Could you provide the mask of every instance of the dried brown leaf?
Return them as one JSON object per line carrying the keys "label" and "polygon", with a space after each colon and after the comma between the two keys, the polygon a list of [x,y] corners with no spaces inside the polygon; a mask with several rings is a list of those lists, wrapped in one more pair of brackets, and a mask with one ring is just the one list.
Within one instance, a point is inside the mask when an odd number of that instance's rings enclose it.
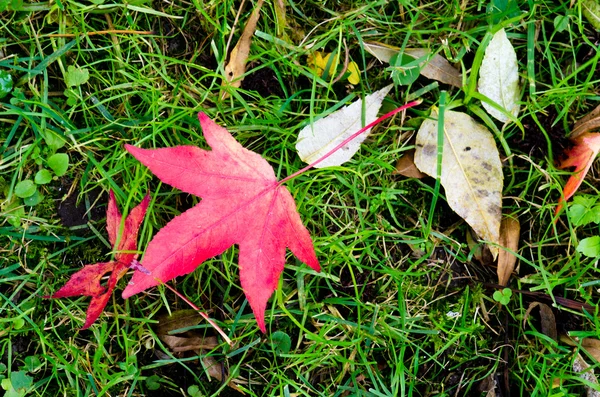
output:
{"label": "dried brown leaf", "polygon": [[[235,46],[230,53],[229,62],[225,67],[225,79],[222,84],[222,86],[228,85],[235,88],[239,88],[243,79],[242,76],[246,70],[246,65],[249,55],[252,38],[256,29],[257,23],[260,16],[260,10],[264,1],[265,0],[259,0],[256,5],[244,29],[240,38]],[[221,99],[227,98],[229,94],[225,91],[222,90]]]}
{"label": "dried brown leaf", "polygon": [[165,335],[159,335],[159,337],[169,348],[172,352],[179,352],[203,350],[211,350],[218,346],[218,342],[216,337],[187,336]]}
{"label": "dried brown leaf", "polygon": [[576,122],[570,136],[571,140],[582,134],[596,129],[600,128],[600,105],[597,107],[588,114]]}
{"label": "dried brown leaf", "polygon": [[[430,79],[436,80],[446,84],[462,88],[462,74],[457,70],[442,56],[438,54],[433,54],[429,49],[415,48],[405,48],[404,53],[409,56],[416,59],[427,57],[420,65],[421,69],[420,74]],[[399,52],[401,48],[377,42],[364,42],[364,48],[381,62],[389,63],[391,58]]]}
{"label": "dried brown leaf", "polygon": [[[158,336],[163,335],[185,332],[185,329],[199,324],[204,319],[195,310],[190,309],[186,310],[181,310],[174,312],[170,315],[166,314],[158,317],[159,322],[156,328],[156,332]],[[184,329],[179,332],[173,332],[173,331]]]}
{"label": "dried brown leaf", "polygon": [[553,339],[554,340],[558,340],[558,336],[557,332],[556,321],[554,314],[551,308],[547,305],[543,303],[539,302],[532,302],[529,306],[524,316],[523,323],[523,327],[525,327],[525,324],[533,309],[539,306],[540,314],[540,319],[542,331],[543,334]]}
{"label": "dried brown leaf", "polygon": [[498,264],[497,268],[498,280],[498,284],[505,286],[507,285],[511,275],[514,270],[517,258],[512,252],[517,252],[519,243],[520,231],[520,224],[518,220],[511,218],[504,218],[501,223],[500,228],[500,237],[499,244],[507,249],[501,249],[498,256]]}
{"label": "dried brown leaf", "polygon": [[489,249],[488,245],[485,245],[478,242],[478,237],[473,229],[469,228],[466,234],[467,245],[472,253],[474,258],[482,264],[487,265],[492,265],[494,261],[493,255]]}
{"label": "dried brown leaf", "polygon": [[400,157],[396,163],[395,168],[394,175],[400,175],[411,178],[415,178],[420,179],[427,176],[419,170],[416,166],[414,162],[414,156],[415,150],[411,149],[405,153],[402,157]]}
{"label": "dried brown leaf", "polygon": [[593,338],[583,338],[579,344],[578,342],[579,338],[572,338],[566,335],[561,335],[560,340],[565,343],[571,346],[580,346],[584,348],[588,353],[591,356],[597,361],[600,362],[600,340]]}
{"label": "dried brown leaf", "polygon": [[217,361],[211,356],[206,355],[202,359],[202,364],[205,369],[207,374],[212,378],[216,379],[217,381],[222,382],[224,373],[223,372],[223,367],[221,363]]}
{"label": "dried brown leaf", "polygon": [[423,61],[420,66],[422,67],[420,73],[427,78],[460,88],[462,87],[462,74],[450,64],[444,57],[437,53],[432,55],[431,51],[427,49],[415,48],[408,48],[404,50],[406,54],[416,59],[427,57],[427,60]]}

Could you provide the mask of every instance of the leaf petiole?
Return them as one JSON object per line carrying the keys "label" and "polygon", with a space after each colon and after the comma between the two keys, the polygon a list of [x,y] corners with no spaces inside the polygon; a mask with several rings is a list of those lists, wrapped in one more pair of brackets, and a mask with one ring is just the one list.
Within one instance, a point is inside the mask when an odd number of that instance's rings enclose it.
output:
{"label": "leaf petiole", "polygon": [[312,163],[281,180],[276,184],[281,185],[294,178],[320,163],[364,132],[370,129],[384,120],[398,113],[421,103],[421,100],[415,100],[393,110],[365,126],[332,149],[321,157]]}

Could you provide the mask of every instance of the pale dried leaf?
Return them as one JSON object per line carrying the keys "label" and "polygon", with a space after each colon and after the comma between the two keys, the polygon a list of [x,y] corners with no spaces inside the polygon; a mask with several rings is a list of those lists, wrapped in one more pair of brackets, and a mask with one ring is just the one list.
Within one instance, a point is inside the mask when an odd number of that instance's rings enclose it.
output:
{"label": "pale dried leaf", "polygon": [[389,63],[392,57],[398,53],[401,48],[377,42],[364,42],[363,44],[366,51],[377,58],[380,62],[385,63]]}
{"label": "pale dried leaf", "polygon": [[427,49],[415,48],[408,48],[404,50],[406,54],[416,59],[427,57],[427,60],[420,63],[421,69],[420,73],[427,78],[460,88],[462,87],[462,74],[450,64],[444,57],[437,53],[432,55],[431,51]]}
{"label": "pale dried leaf", "polygon": [[416,166],[414,162],[414,149],[411,149],[399,158],[395,166],[395,171],[392,173],[395,175],[400,175],[411,178],[415,178],[420,179],[426,176]]}
{"label": "pale dried leaf", "polygon": [[551,308],[547,305],[543,303],[539,302],[532,302],[529,306],[524,316],[523,323],[523,327],[525,327],[526,322],[531,313],[534,308],[539,307],[540,313],[540,321],[543,334],[553,339],[554,340],[558,340],[558,336],[557,332],[556,321],[554,314]]}
{"label": "pale dried leaf", "polygon": [[[480,93],[484,95],[506,110],[506,112],[516,117],[519,112],[519,104],[518,104],[520,93],[517,58],[513,47],[506,35],[504,29],[500,29],[494,36],[486,48],[479,73],[478,89]],[[506,114],[498,110],[487,103],[483,101],[482,105],[491,116],[502,122],[506,122],[510,119]]]}
{"label": "pale dried leaf", "polygon": [[174,312],[170,315],[166,314],[158,317],[158,324],[156,327],[156,332],[158,336],[182,332],[186,331],[172,332],[175,331],[180,330],[197,325],[203,320],[202,316],[196,311],[191,309],[186,310],[181,310]]}
{"label": "pale dried leaf", "polygon": [[[258,0],[256,6],[247,22],[242,34],[236,45],[230,53],[229,62],[225,67],[225,78],[221,86],[228,85],[236,88],[241,86],[242,79],[241,76],[245,73],[247,60],[249,55],[251,42],[253,37],[260,14],[260,10],[264,1],[265,0]],[[221,96],[222,100],[228,97],[228,93],[224,90]]]}
{"label": "pale dried leaf", "polygon": [[570,136],[571,140],[582,134],[600,128],[600,105],[597,107],[588,114],[576,122]]}
{"label": "pale dried leaf", "polygon": [[[594,373],[594,371],[585,361],[579,353],[573,363],[573,371],[580,374],[580,377],[585,380],[592,384],[598,385],[598,381]],[[600,397],[600,392],[591,388],[590,386],[584,385],[586,392],[586,397]]]}
{"label": "pale dried leaf", "polygon": [[179,352],[201,350],[213,350],[218,344],[216,337],[187,336],[165,335],[163,334],[158,337],[174,352]]}
{"label": "pale dried leaf", "polygon": [[519,243],[520,231],[520,224],[518,220],[511,218],[504,218],[501,223],[500,230],[500,245],[507,249],[500,249],[498,257],[497,273],[498,275],[498,283],[503,286],[507,285],[510,277],[514,270],[517,258],[512,252],[517,252]]}
{"label": "pale dried leaf", "polygon": [[[450,207],[470,225],[482,239],[498,244],[501,218],[501,195],[503,183],[503,176],[499,154],[492,134],[483,126],[464,113],[446,110],[445,116],[441,184],[445,189],[447,200]],[[437,177],[437,152],[438,130],[437,113],[432,113],[433,120],[425,120],[419,129],[416,139],[415,163],[421,171],[433,177]],[[490,247],[493,257],[497,257],[498,247]]]}
{"label": "pale dried leaf", "polygon": [[571,346],[577,346],[579,345],[585,349],[589,355],[593,357],[596,361],[600,363],[600,340],[593,338],[583,338],[579,344],[578,342],[579,338],[572,338],[566,335],[561,335],[561,341]]}
{"label": "pale dried leaf", "polygon": [[[432,54],[430,50],[419,48],[406,48],[404,53],[416,59],[427,57],[427,59],[420,63],[420,74],[430,79],[436,80],[446,84],[458,87],[462,87],[462,76],[460,72],[453,67],[444,57],[439,54]],[[364,48],[381,62],[388,63],[393,56],[399,53],[400,48],[377,42],[364,42]]]}
{"label": "pale dried leaf", "polygon": [[[376,120],[382,102],[393,86],[390,85],[364,98],[364,125],[363,122],[363,100],[360,99],[303,128],[299,133],[296,148],[301,159],[307,163],[311,163],[320,158],[364,126]],[[372,129],[368,129],[339,150],[314,167],[319,168],[340,165],[350,160],[359,149],[361,144],[369,134]]]}
{"label": "pale dried leaf", "polygon": [[214,357],[206,355],[202,359],[202,364],[210,378],[213,378],[220,382],[223,380],[223,368],[222,364],[214,359]]}

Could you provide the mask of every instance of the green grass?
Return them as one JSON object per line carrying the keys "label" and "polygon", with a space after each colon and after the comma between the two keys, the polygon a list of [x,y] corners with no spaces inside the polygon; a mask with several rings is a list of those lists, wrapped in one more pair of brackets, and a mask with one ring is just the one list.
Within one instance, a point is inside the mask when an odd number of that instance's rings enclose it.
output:
{"label": "green grass", "polygon": [[[598,301],[596,262],[574,251],[580,239],[599,234],[597,224],[573,227],[565,214],[554,225],[552,211],[568,174],[554,167],[572,124],[599,104],[598,33],[581,15],[579,4],[518,2],[521,12],[495,13],[495,25],[488,24],[487,4],[474,2],[287,1],[287,38],[278,32],[273,2],[265,2],[251,49],[245,85],[264,73],[265,90],[229,89],[230,99],[219,100],[227,43],[233,48],[254,2],[248,1],[235,27],[240,1],[146,2],[28,2],[0,15],[0,70],[12,74],[14,89],[0,104],[0,378],[9,379],[27,396],[163,396],[194,395],[240,395],[227,384],[232,381],[249,396],[378,396],[483,395],[485,379],[496,379],[501,390],[524,396],[574,396],[584,394],[584,382],[571,367],[578,351],[596,371],[599,364],[582,350],[543,335],[537,308],[526,319],[524,314],[535,298],[514,292],[507,306],[493,300],[494,265],[479,263],[467,241],[468,226],[447,206],[443,189],[437,194],[433,178],[418,180],[393,175],[395,161],[414,144],[410,140],[431,106],[438,106],[442,90],[447,90],[447,103],[461,103],[475,92],[475,80],[468,79],[464,91],[420,78],[410,86],[395,86],[383,108],[392,109],[425,87],[422,105],[377,127],[351,162],[339,167],[310,171],[287,183],[312,238],[323,270],[317,274],[291,256],[266,314],[268,334],[260,333],[239,284],[236,248],[206,262],[193,273],[170,283],[216,320],[234,342],[232,347],[219,340],[217,347],[177,354],[156,334],[159,316],[189,307],[165,288],[157,288],[123,301],[119,293],[128,281],[122,281],[104,313],[88,331],[81,331],[89,298],[45,300],[84,264],[110,260],[104,217],[108,189],[113,189],[125,213],[150,192],[153,198],[139,238],[142,249],[170,219],[200,201],[161,183],[122,148],[127,143],[149,148],[191,144],[207,148],[195,115],[201,110],[229,130],[243,146],[264,156],[281,179],[303,167],[294,147],[298,131],[312,119],[390,83],[390,71],[362,49],[361,40],[374,40],[397,46],[432,48],[468,72],[478,61],[487,32],[504,25],[516,50],[524,85],[519,122],[503,127],[490,119],[474,97],[457,110],[467,111],[494,131],[504,162],[505,185],[502,213],[518,217],[522,227],[519,253],[520,275],[513,278],[510,287],[592,304]],[[314,75],[305,60],[313,50],[345,52],[344,41],[362,72],[360,84],[352,88],[345,80],[332,84]],[[37,188],[45,199],[33,207],[15,196],[16,183],[33,178],[50,154],[67,153],[71,159],[67,174]],[[597,313],[584,313],[554,305],[559,333],[600,338]],[[84,220],[67,226],[58,208],[67,197],[76,198]],[[66,87],[69,65],[89,71],[89,79],[81,85]],[[223,365],[224,381],[207,378],[206,356]],[[290,351],[281,351],[271,339],[276,330],[290,336]],[[204,339],[216,333],[202,321],[189,332]],[[598,195],[595,176],[590,174],[581,189],[584,194]],[[89,34],[110,29],[149,31],[153,34]],[[555,30],[555,18],[567,15],[568,28]],[[149,389],[157,379],[159,390]]]}

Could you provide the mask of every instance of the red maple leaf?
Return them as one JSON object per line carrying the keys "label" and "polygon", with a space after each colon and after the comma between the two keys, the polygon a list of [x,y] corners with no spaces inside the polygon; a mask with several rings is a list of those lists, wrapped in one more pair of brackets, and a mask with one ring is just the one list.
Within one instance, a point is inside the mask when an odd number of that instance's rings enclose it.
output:
{"label": "red maple leaf", "polygon": [[[98,263],[84,266],[84,268],[72,275],[68,282],[53,295],[45,298],[59,298],[77,296],[92,296],[87,312],[86,319],[82,330],[89,328],[103,311],[119,279],[125,275],[131,262],[137,258],[137,238],[139,227],[145,215],[151,197],[146,196],[140,204],[132,210],[125,220],[122,235],[116,247],[122,217],[116,203],[114,193],[110,190],[107,214],[107,228],[110,244],[116,248],[115,260],[107,263]],[[106,286],[101,285],[101,280],[106,273],[111,273]]]}
{"label": "red maple leaf", "polygon": [[256,318],[260,329],[266,333],[264,315],[268,300],[276,288],[284,267],[286,247],[298,258],[316,271],[320,269],[309,233],[302,223],[291,195],[285,186],[278,182],[271,166],[259,155],[242,147],[225,128],[219,126],[201,112],[199,118],[205,138],[212,150],[206,151],[194,146],[182,146],[158,149],[142,149],[126,144],[127,150],[164,182],[181,190],[203,198],[199,204],[175,218],[159,231],[147,247],[142,264],[151,274],[136,271],[131,281],[122,294],[126,298],[178,276],[190,273],[206,259],[222,253],[234,244],[239,244],[239,264],[241,285]]}
{"label": "red maple leaf", "polygon": [[559,166],[560,169],[575,167],[574,172],[567,182],[563,190],[563,193],[555,210],[555,215],[559,213],[567,200],[573,196],[583,181],[593,162],[600,150],[600,133],[588,133],[579,134],[573,141],[575,145],[565,153],[567,157]]}

